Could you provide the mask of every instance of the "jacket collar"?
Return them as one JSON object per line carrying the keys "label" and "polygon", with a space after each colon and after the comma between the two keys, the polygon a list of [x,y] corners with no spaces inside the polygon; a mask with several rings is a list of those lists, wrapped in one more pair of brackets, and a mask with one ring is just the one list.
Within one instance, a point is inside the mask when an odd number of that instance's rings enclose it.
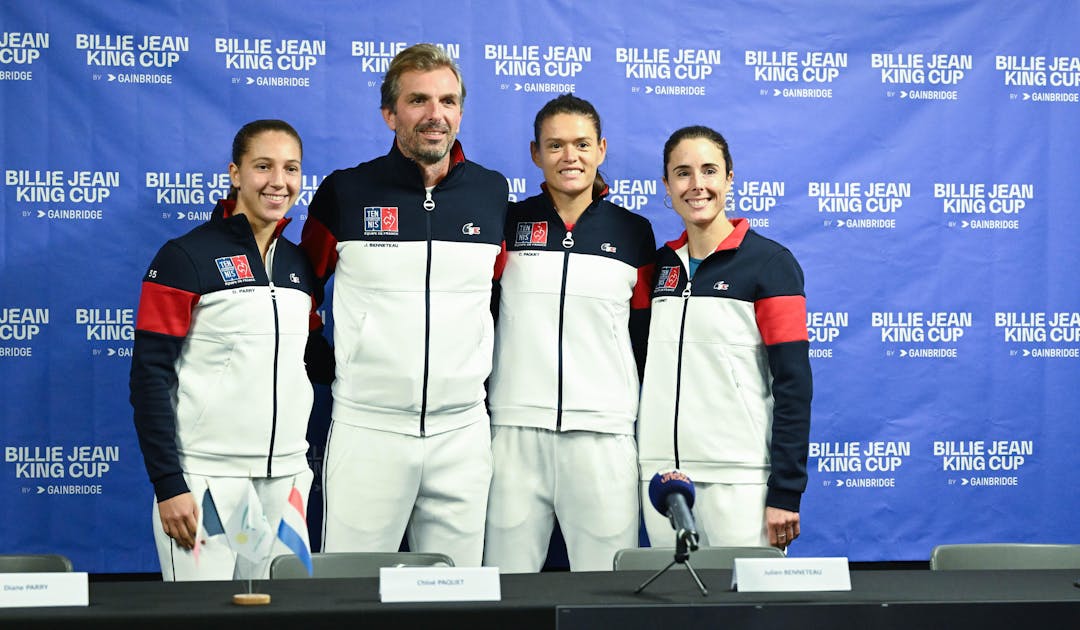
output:
{"label": "jacket collar", "polygon": [[[543,199],[544,205],[549,208],[556,217],[558,216],[558,210],[555,209],[555,202],[551,199],[551,194],[548,190],[548,183],[542,181],[539,188],[544,192],[540,197]],[[581,214],[581,216],[595,212],[601,201],[607,196],[608,188],[605,183],[604,190],[600,190],[599,195],[594,195],[592,201]],[[580,216],[577,220],[581,220]]]}
{"label": "jacket collar", "polygon": [[[729,250],[735,250],[740,246],[749,230],[749,222],[744,218],[737,218],[729,220],[735,229],[723,240],[715,248],[714,252]],[[688,238],[687,232],[684,230],[678,239],[665,243],[670,248],[676,251],[687,246]]]}
{"label": "jacket collar", "polygon": [[[235,230],[246,230],[246,234],[252,234],[250,223],[245,215],[241,214],[234,214],[236,205],[236,200],[232,199],[223,199],[218,201],[211,215],[211,221],[222,221],[231,228]],[[277,239],[289,224],[292,219],[288,217],[284,217],[278,221],[272,236],[272,240]]]}
{"label": "jacket collar", "polygon": [[[407,177],[410,181],[420,177],[420,167],[414,160],[408,157],[400,150],[395,138],[387,155],[390,161],[393,176]],[[456,139],[449,152],[450,164],[447,177],[454,171],[456,167],[466,161],[465,155],[460,141]]]}

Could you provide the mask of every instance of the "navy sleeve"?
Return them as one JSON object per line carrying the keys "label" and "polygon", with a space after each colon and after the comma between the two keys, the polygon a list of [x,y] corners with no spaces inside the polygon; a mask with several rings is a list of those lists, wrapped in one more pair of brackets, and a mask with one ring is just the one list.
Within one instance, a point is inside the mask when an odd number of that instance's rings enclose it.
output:
{"label": "navy sleeve", "polygon": [[641,239],[637,264],[637,279],[631,299],[631,308],[629,316],[629,330],[632,348],[638,372],[639,382],[643,381],[647,352],[648,336],[651,319],[651,294],[655,279],[655,267],[656,249],[654,232],[650,223],[642,217]]}
{"label": "navy sleeve", "polygon": [[809,344],[805,340],[780,344],[768,347],[768,359],[773,378],[774,405],[772,439],[770,452],[771,466],[766,505],[797,512],[800,508],[801,498],[807,484],[807,461],[810,425],[810,404],[812,396],[812,379],[808,354]]}
{"label": "navy sleeve", "polygon": [[334,380],[335,372],[335,359],[334,350],[324,334],[324,326],[320,326],[310,331],[305,350],[304,358],[306,371],[309,379],[315,384],[328,385]]}
{"label": "navy sleeve", "polygon": [[177,385],[176,361],[179,356],[191,322],[192,311],[199,298],[197,275],[190,260],[180,247],[171,242],[161,249],[144,277],[137,318],[130,378],[130,401],[134,410],[134,422],[146,469],[159,501],[187,492],[175,440],[176,430],[176,415],[173,401]]}
{"label": "navy sleeve", "polygon": [[180,353],[183,339],[136,330],[130,384],[130,399],[134,409],[134,421],[146,469],[153,485],[158,502],[189,491],[183,476],[175,441],[176,420],[171,398],[176,386],[175,362]]}
{"label": "navy sleeve", "polygon": [[774,256],[764,268],[755,309],[759,329],[765,342],[771,375],[774,404],[770,453],[771,466],[766,505],[796,512],[800,510],[801,498],[807,484],[807,463],[811,414],[812,382],[806,321],[806,301],[803,285],[803,273],[794,257],[785,249]]}

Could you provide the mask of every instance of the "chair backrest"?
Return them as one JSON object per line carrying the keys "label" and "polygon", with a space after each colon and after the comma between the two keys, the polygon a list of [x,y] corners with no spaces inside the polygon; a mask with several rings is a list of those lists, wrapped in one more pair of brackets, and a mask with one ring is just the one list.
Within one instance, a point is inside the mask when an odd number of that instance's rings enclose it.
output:
{"label": "chair backrest", "polygon": [[[351,578],[378,577],[380,568],[404,566],[455,566],[450,556],[440,553],[408,552],[339,552],[337,553],[312,553],[313,578]],[[279,556],[273,559],[270,566],[270,579],[293,579],[309,577],[306,569],[297,556],[289,554]]]}
{"label": "chair backrest", "polygon": [[[784,558],[784,554],[780,549],[773,547],[702,547],[690,554],[690,563],[697,569],[733,569],[735,558]],[[616,552],[613,563],[615,570],[658,570],[668,565],[674,559],[675,549],[671,547],[655,547],[651,548],[622,549]]]}
{"label": "chair backrest", "polygon": [[72,572],[73,568],[71,562],[67,557],[56,554],[2,554],[0,558],[0,573]]}
{"label": "chair backrest", "polygon": [[950,544],[936,546],[932,551],[930,566],[932,570],[980,570],[1037,569],[1080,569],[1080,544],[1033,544],[1011,543],[986,543],[984,544]]}

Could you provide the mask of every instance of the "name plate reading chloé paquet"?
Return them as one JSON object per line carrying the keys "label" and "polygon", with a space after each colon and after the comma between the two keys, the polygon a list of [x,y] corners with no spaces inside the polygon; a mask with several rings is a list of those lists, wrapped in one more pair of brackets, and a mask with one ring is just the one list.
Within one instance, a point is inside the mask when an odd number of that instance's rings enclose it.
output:
{"label": "name plate reading chlo\u00e9 paquet", "polygon": [[501,597],[499,574],[497,567],[397,567],[380,569],[380,601],[385,602],[481,601],[499,601]]}

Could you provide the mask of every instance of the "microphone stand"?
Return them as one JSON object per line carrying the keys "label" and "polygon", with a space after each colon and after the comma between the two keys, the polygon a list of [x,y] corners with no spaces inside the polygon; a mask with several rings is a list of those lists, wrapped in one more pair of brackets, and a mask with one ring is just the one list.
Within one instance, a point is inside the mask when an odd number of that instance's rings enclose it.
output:
{"label": "microphone stand", "polygon": [[689,561],[690,551],[697,549],[697,542],[693,538],[693,534],[685,530],[679,530],[676,536],[676,547],[673,560],[666,566],[655,573],[637,588],[634,594],[640,594],[646,587],[676,564],[681,564],[685,565],[702,595],[707,597],[708,591]]}

